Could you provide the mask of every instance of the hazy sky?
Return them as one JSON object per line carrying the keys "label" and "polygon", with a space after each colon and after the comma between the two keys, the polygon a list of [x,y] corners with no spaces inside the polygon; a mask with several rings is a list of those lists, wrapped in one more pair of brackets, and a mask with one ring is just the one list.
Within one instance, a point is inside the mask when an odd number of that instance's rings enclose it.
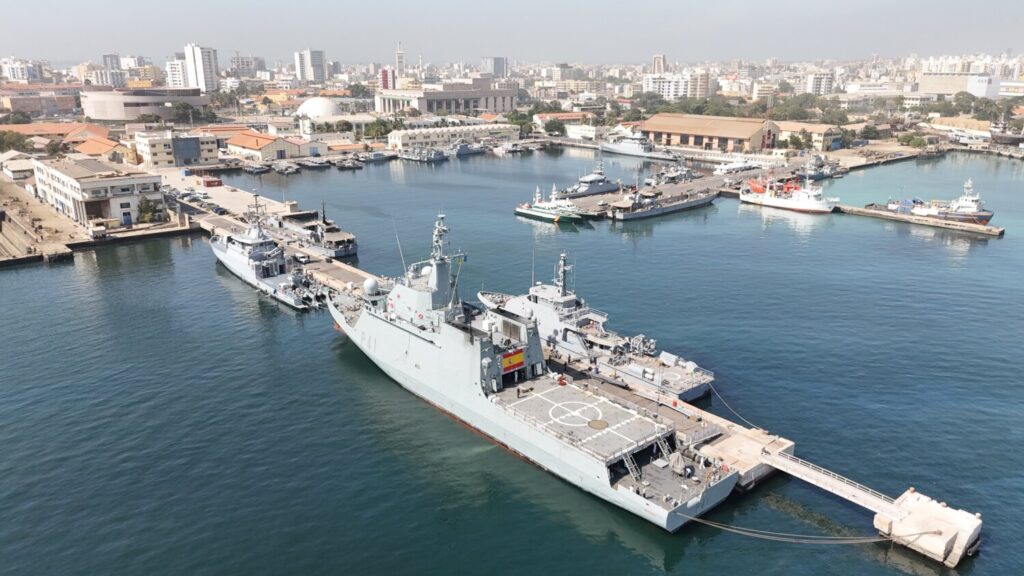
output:
{"label": "hazy sky", "polygon": [[708,59],[851,59],[876,54],[898,56],[914,52],[925,55],[1024,49],[1024,1],[964,0],[745,1],[579,0],[453,1],[363,0],[356,2],[237,0],[172,0],[165,2],[93,0],[3,0],[0,10],[0,54],[66,63],[100,59],[101,53],[140,54],[160,62],[191,41],[216,48],[223,63],[237,51],[266,57],[269,64],[291,58],[292,52],[308,46],[325,49],[328,59],[344,62],[391,62],[396,43],[401,40],[409,61],[440,63],[462,60],[475,63],[484,55],[502,55],[522,61],[647,62],[653,53],[665,53],[670,61],[696,61]]}

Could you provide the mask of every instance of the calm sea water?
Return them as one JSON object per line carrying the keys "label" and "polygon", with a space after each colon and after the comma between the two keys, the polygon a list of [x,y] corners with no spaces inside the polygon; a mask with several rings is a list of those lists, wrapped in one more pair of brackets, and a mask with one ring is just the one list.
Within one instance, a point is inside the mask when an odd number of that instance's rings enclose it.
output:
{"label": "calm sea water", "polygon": [[[334,331],[326,313],[296,314],[271,303],[217,266],[204,237],[153,241],[78,254],[73,265],[25,267],[0,273],[0,382],[0,572],[15,574],[438,574],[603,573],[626,574],[953,574],[910,552],[883,545],[822,548],[752,540],[697,525],[672,536],[516,458],[401,390]],[[380,274],[401,272],[396,231],[408,260],[425,254],[434,214],[448,214],[453,244],[470,252],[462,280],[464,296],[480,288],[525,291],[532,276],[548,279],[558,252],[567,250],[576,264],[577,289],[626,333],[642,332],[717,373],[720,392],[745,418],[797,441],[797,454],[895,496],[911,485],[936,498],[985,515],[983,553],[959,567],[957,574],[998,575],[1022,572],[1024,481],[1021,335],[1024,325],[1024,166],[1005,160],[957,156],[862,171],[827,186],[846,203],[861,204],[894,196],[955,197],[968,176],[1009,232],[1004,239],[986,239],[844,215],[817,217],[749,209],[725,198],[709,209],[623,226],[568,229],[517,220],[510,211],[538,186],[565,185],[594,165],[589,153],[570,151],[506,159],[478,158],[436,166],[377,165],[357,173],[313,172],[287,178],[234,176],[227,182],[312,207],[326,201],[329,214],[360,237],[360,265]],[[710,513],[714,521],[776,531],[815,534],[871,534],[871,514],[792,479],[778,477]],[[632,182],[638,163],[607,158],[608,174]]]}

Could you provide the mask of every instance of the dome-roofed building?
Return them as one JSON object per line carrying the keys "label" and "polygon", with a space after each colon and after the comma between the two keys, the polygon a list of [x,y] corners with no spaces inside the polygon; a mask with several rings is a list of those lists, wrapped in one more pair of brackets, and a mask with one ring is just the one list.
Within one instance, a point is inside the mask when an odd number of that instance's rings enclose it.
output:
{"label": "dome-roofed building", "polygon": [[339,106],[333,101],[324,97],[313,97],[303,102],[296,111],[294,116],[305,116],[315,121],[342,115],[343,113]]}

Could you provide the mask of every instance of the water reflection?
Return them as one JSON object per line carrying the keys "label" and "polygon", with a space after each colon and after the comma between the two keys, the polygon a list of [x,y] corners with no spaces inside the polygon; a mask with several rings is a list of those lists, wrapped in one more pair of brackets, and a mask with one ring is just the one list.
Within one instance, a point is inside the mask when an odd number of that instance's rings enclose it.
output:
{"label": "water reflection", "polygon": [[799,238],[805,240],[810,238],[816,229],[834,226],[833,216],[822,214],[810,214],[776,208],[757,206],[740,202],[738,209],[738,214],[752,216],[760,216],[762,220],[762,229],[766,231],[775,226],[786,226]]}
{"label": "water reflection", "polygon": [[533,229],[533,235],[535,239],[555,236],[560,233],[569,233],[578,234],[581,228],[592,229],[593,225],[586,221],[574,223],[569,221],[551,222],[537,220],[520,216],[514,216],[519,223],[530,225]]}
{"label": "water reflection", "polygon": [[987,246],[989,238],[985,236],[970,233],[911,224],[893,223],[886,223],[886,230],[895,232],[897,236],[909,237],[916,240],[944,247],[951,261],[959,265],[965,263],[971,249]]}

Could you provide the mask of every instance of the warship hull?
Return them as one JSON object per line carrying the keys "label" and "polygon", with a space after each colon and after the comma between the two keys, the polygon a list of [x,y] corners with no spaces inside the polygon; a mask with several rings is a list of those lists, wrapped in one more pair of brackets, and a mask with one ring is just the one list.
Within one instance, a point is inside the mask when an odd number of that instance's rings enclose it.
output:
{"label": "warship hull", "polygon": [[[515,404],[538,396],[518,400],[517,394],[507,398],[488,396],[474,382],[479,379],[481,352],[486,342],[446,325],[436,334],[424,335],[393,325],[385,319],[365,312],[359,316],[354,325],[349,325],[344,314],[331,302],[329,306],[332,317],[344,334],[386,374],[405,389],[515,453],[564,480],[604,500],[627,510],[669,531],[676,531],[693,518],[714,507],[731,493],[738,477],[734,471],[674,509],[669,509],[621,486],[612,486],[608,465],[582,450],[570,445],[538,427],[529,412],[517,410]],[[555,386],[545,392],[568,392],[566,387]]]}

